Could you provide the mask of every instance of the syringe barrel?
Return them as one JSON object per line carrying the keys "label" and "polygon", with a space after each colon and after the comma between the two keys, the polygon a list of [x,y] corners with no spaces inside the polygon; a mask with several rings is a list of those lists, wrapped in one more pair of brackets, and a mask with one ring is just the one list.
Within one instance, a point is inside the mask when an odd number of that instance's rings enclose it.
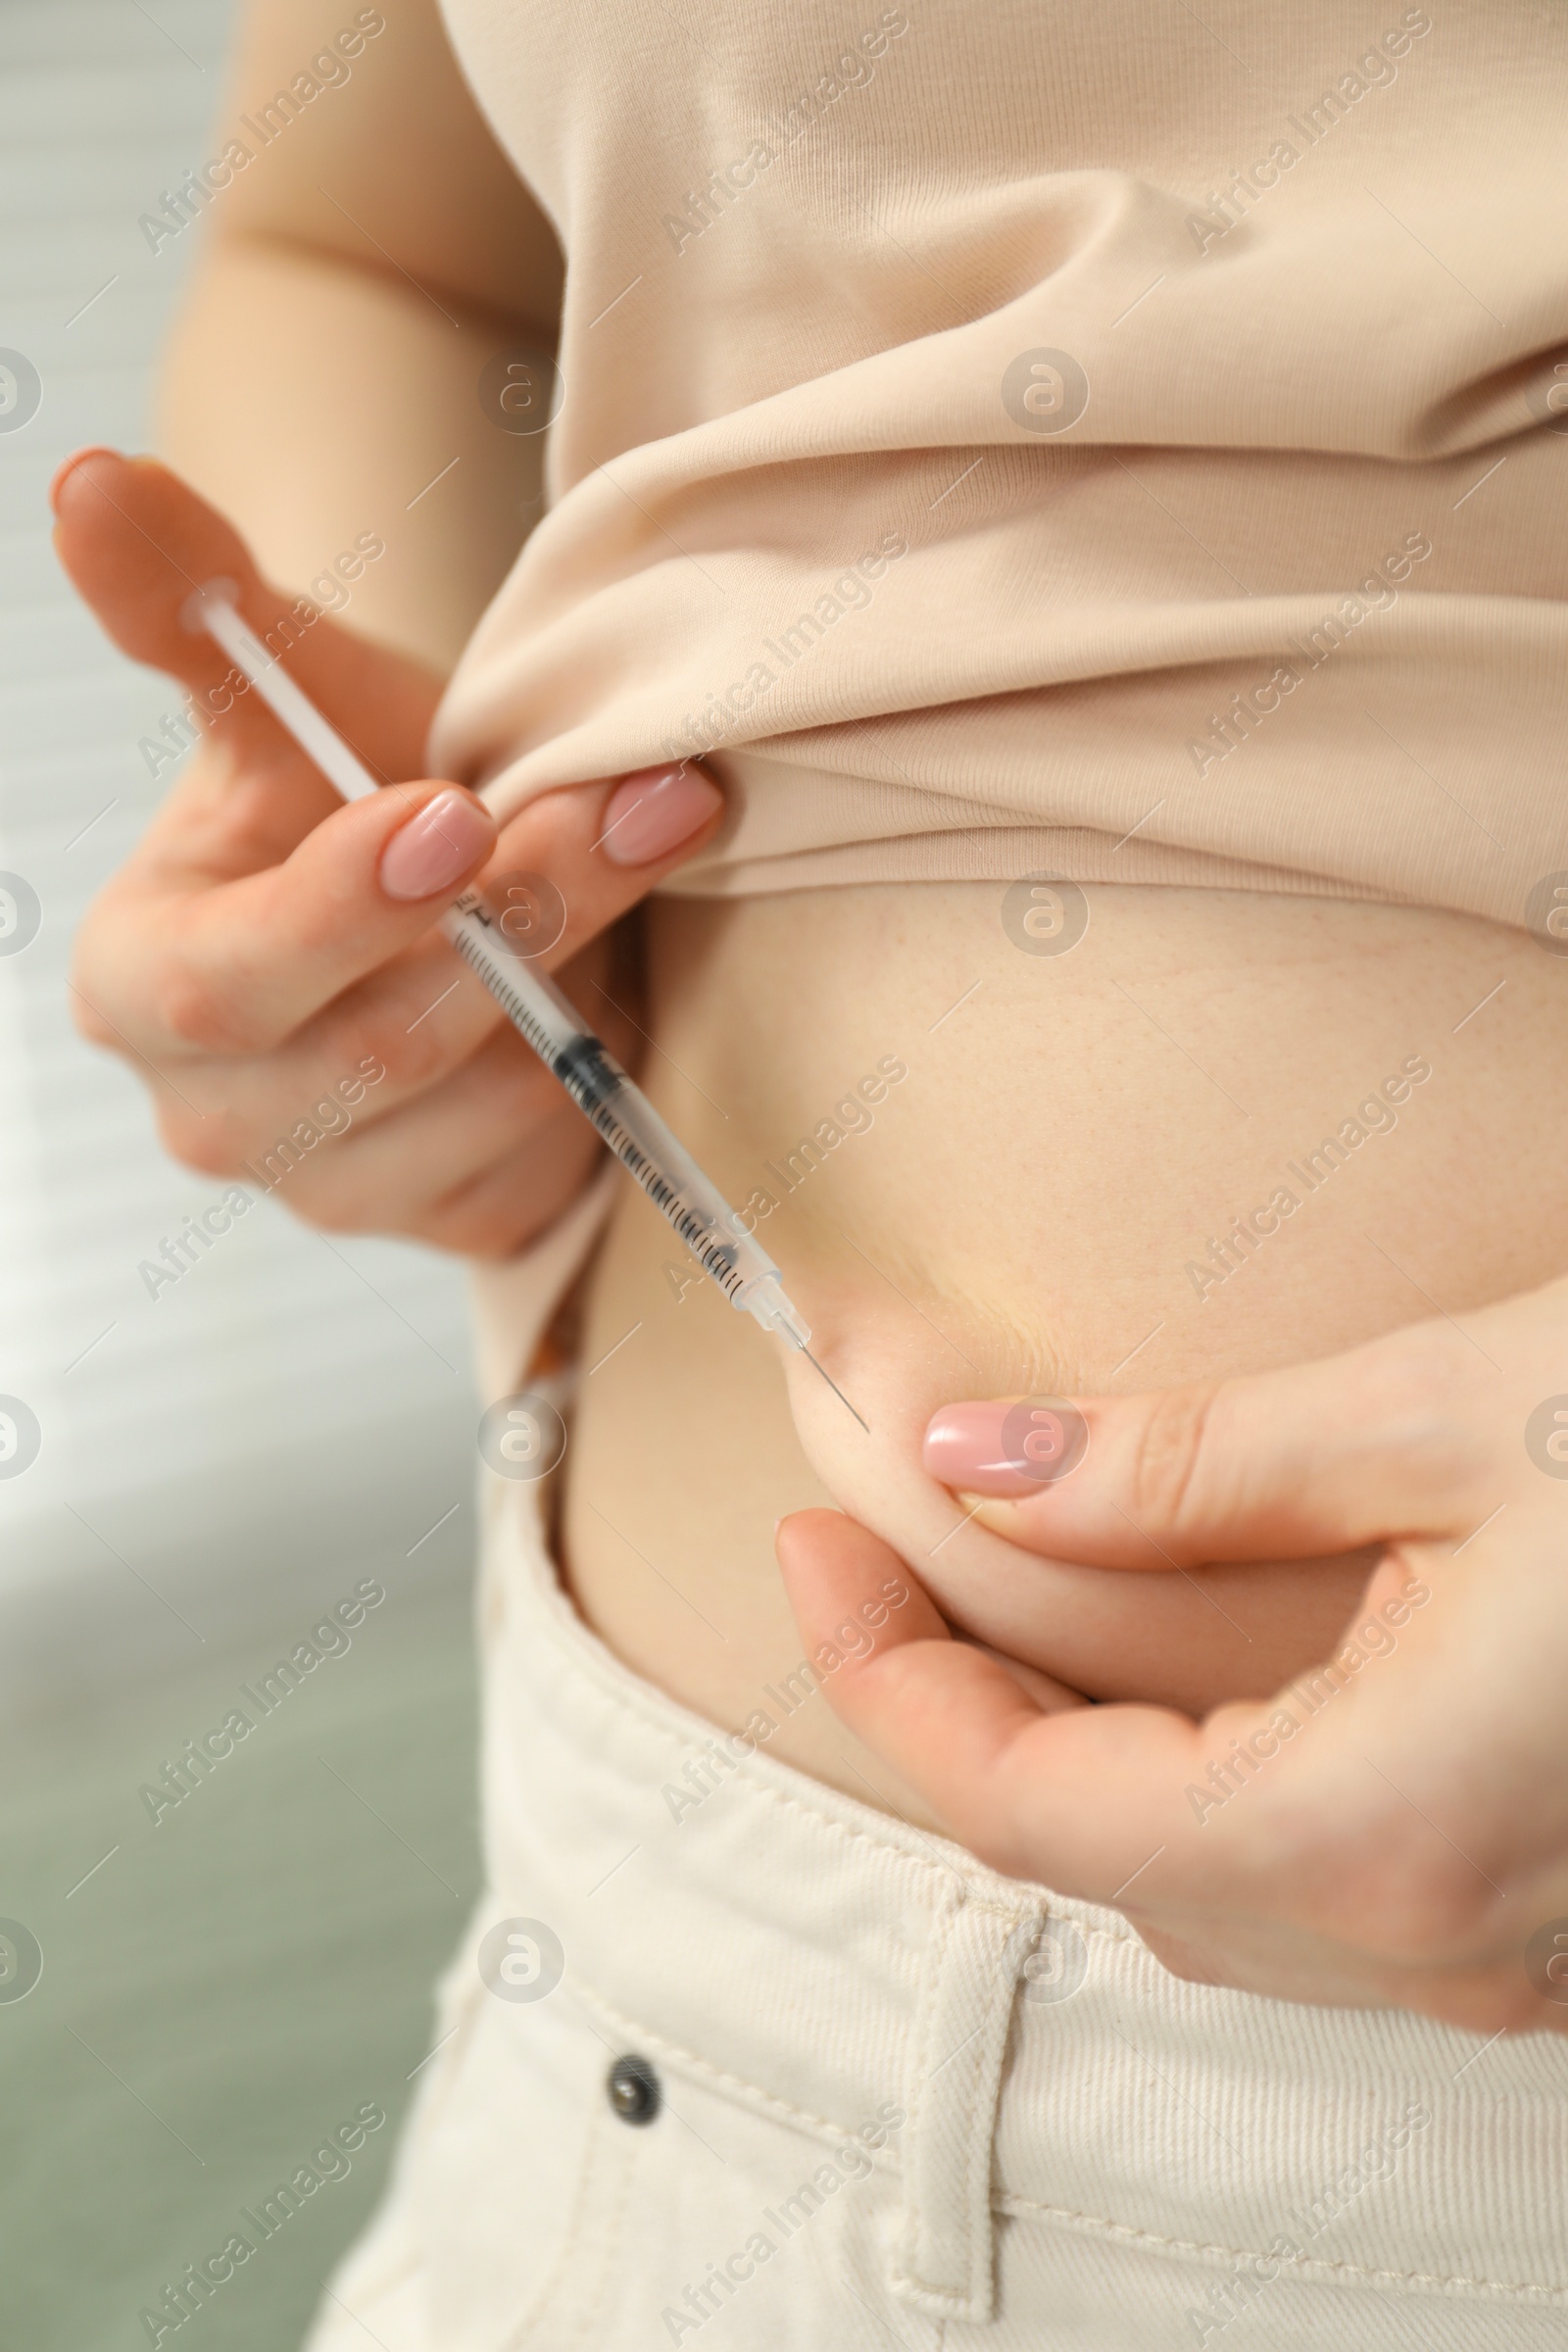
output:
{"label": "syringe barrel", "polygon": [[552,1065],[561,1081],[670,1222],[694,1257],[739,1308],[756,1312],[756,1287],[781,1284],[778,1267],[666,1124],[595,1036],[581,1032]]}
{"label": "syringe barrel", "polygon": [[493,913],[477,892],[466,892],[443,921],[443,928],[577,1104],[679,1235],[697,1263],[739,1308],[800,1348],[810,1334],[784,1293],[780,1270],[677,1138],[550,977],[516,956],[501,938]]}

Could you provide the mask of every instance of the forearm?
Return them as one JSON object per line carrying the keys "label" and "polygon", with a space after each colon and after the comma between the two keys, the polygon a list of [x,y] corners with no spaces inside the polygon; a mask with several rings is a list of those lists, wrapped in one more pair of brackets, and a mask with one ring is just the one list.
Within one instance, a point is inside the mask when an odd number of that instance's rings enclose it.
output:
{"label": "forearm", "polygon": [[240,528],[279,583],[305,591],[361,539],[385,548],[343,583],[351,626],[446,670],[538,514],[543,439],[510,433],[480,411],[477,382],[487,362],[509,348],[554,346],[563,270],[553,231],[479,115],[451,51],[435,0],[382,0],[344,27],[340,0],[246,0],[229,86],[210,129],[211,152],[250,157],[216,186],[199,231],[207,243],[167,357],[158,428],[159,451]]}
{"label": "forearm", "polygon": [[[276,239],[229,236],[214,241],[168,350],[157,426],[158,451],[247,534],[264,567],[284,585],[316,594],[359,630],[446,671],[540,512],[543,440],[504,432],[480,411],[476,382],[488,359],[527,330],[421,291],[394,275]],[[368,542],[385,549],[366,562]]]}

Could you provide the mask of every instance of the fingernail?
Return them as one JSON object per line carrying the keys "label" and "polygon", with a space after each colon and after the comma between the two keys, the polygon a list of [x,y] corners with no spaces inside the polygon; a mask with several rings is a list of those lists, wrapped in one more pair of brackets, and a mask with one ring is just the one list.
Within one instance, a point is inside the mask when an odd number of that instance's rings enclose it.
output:
{"label": "fingernail", "polygon": [[392,900],[413,901],[428,898],[448,889],[474,868],[495,840],[495,826],[485,810],[460,790],[443,791],[394,834],[382,854],[379,868],[380,886]]}
{"label": "fingernail", "polygon": [[722,793],[701,770],[688,765],[669,769],[648,769],[624,778],[607,805],[599,845],[610,861],[621,867],[648,864],[667,857],[702,826],[722,805]]}
{"label": "fingernail", "polygon": [[1038,1491],[1039,1480],[1010,1460],[1004,1446],[1004,1426],[1015,1406],[1010,1399],[955,1403],[941,1409],[927,1424],[921,1457],[926,1471],[945,1486],[981,1495],[1018,1497]]}
{"label": "fingernail", "polygon": [[66,480],[74,469],[88,459],[95,456],[119,457],[120,453],[105,445],[89,445],[72,453],[59,466],[49,484],[47,493],[52,512],[58,514],[60,493]]}
{"label": "fingernail", "polygon": [[960,1402],[944,1408],[927,1424],[922,1456],[926,1470],[951,1488],[1001,1497],[1021,1497],[1067,1477],[1082,1464],[1091,1444],[1090,1422],[1083,1411],[1066,1399],[1025,1398]]}

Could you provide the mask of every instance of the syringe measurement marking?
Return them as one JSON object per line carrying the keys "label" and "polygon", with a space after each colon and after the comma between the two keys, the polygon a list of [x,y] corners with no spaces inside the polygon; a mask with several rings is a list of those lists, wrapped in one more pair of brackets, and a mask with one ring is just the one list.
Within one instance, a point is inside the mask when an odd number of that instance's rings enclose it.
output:
{"label": "syringe measurement marking", "polygon": [[[454,937],[453,944],[512,1018],[527,1042],[571,1096],[619,1159],[727,1296],[740,1288],[742,1278],[722,1244],[712,1238],[712,1228],[697,1220],[681,1201],[679,1193],[615,1116],[610,1102],[593,1092],[572,1069],[569,1049],[559,1049],[495,962],[495,952],[469,935],[466,925],[478,917],[465,910],[465,928]],[[609,1071],[617,1085],[626,1083],[622,1072]]]}

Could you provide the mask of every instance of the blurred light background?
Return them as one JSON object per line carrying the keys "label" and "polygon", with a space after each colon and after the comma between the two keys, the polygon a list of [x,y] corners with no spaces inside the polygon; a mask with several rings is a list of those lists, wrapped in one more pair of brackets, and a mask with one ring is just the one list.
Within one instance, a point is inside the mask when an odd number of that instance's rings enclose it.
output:
{"label": "blurred light background", "polygon": [[[427,1991],[475,1892],[473,1714],[468,1623],[475,1419],[461,1271],[416,1249],[314,1236],[263,1198],[181,1280],[150,1297],[138,1267],[224,1189],[163,1156],[138,1079],[74,1037],[67,1007],[70,943],[86,904],[127,852],[161,794],[138,745],[175,706],[172,687],[115,655],[69,591],[50,552],[46,483],[63,455],[85,441],[145,445],[151,372],[194,237],[150,250],[137,221],[201,155],[208,117],[220,106],[229,0],[5,0],[0,15],[0,353],[21,352],[42,384],[35,415],[0,401],[0,867],[36,894],[38,930],[0,926],[0,1405],[24,1443],[0,1460],[0,2100],[6,2252],[0,2274],[0,2345],[125,2352],[150,2340],[139,2315],[366,2101],[390,2121],[203,2309],[191,2328],[212,2352],[288,2352],[377,2190],[429,2032]],[[155,1823],[140,1792],[368,1576],[387,1599],[184,1802]],[[6,1954],[28,1948],[4,1922],[37,1939],[43,1975],[23,1999]]]}

